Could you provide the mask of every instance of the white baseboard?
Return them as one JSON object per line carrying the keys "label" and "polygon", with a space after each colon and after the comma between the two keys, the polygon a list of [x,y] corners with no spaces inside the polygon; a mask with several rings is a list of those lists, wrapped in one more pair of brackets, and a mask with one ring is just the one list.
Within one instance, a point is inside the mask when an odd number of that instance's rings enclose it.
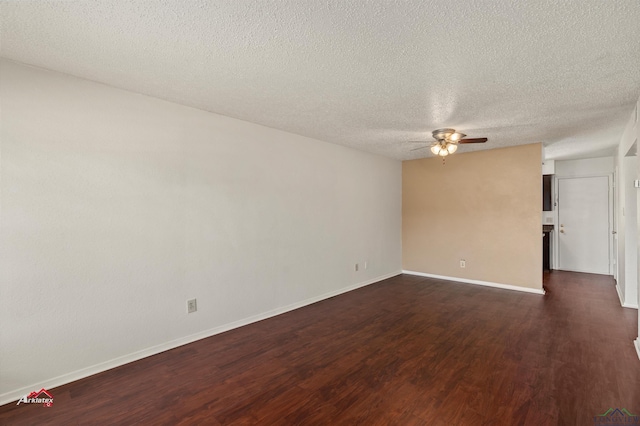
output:
{"label": "white baseboard", "polygon": [[622,294],[621,290],[618,284],[616,283],[615,287],[618,295],[621,306],[624,306],[625,302],[624,303],[624,298]]}
{"label": "white baseboard", "polygon": [[620,288],[618,284],[616,284],[616,290],[622,307],[636,309],[638,309],[638,305],[636,304],[629,303],[625,302],[625,300],[623,296]]}
{"label": "white baseboard", "polygon": [[636,349],[639,358],[640,360],[640,337],[639,337],[634,341],[634,345]]}
{"label": "white baseboard", "polygon": [[75,381],[166,351],[237,328],[307,306],[332,297],[387,279],[402,273],[399,269],[398,271],[378,277],[327,293],[243,319],[196,333],[125,355],[97,364],[62,375],[25,387],[0,394],[0,405],[14,402],[30,392],[43,388],[50,389]]}
{"label": "white baseboard", "polygon": [[505,284],[496,283],[484,281],[453,277],[431,274],[406,270],[401,271],[405,274],[420,276],[444,280],[460,282],[470,284],[480,285],[485,286],[509,290],[519,291],[524,292],[544,295],[545,291],[543,289],[539,289],[523,287]]}

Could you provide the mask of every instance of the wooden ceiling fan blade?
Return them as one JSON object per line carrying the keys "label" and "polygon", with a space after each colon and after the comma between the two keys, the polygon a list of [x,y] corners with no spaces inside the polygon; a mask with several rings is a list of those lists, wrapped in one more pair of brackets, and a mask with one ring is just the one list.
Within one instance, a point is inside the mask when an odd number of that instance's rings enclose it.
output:
{"label": "wooden ceiling fan blade", "polygon": [[487,142],[488,139],[486,138],[470,138],[466,139],[462,139],[457,142],[457,143],[461,144],[478,143],[483,143]]}

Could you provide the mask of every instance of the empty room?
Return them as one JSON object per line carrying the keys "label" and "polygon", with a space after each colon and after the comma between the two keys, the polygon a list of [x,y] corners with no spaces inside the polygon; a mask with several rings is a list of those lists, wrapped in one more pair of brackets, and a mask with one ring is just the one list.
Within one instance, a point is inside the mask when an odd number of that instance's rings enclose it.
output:
{"label": "empty room", "polygon": [[637,156],[640,91],[640,2],[635,0],[543,2],[411,0],[12,1],[0,0],[0,425],[232,425],[543,425],[640,424],[640,347],[638,309],[640,167]]}

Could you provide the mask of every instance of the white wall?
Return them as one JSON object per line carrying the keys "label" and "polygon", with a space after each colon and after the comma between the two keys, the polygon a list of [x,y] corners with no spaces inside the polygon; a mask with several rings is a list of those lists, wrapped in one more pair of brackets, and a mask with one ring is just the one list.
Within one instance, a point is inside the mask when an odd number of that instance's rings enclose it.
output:
{"label": "white wall", "polygon": [[[640,98],[636,103],[636,107],[633,112],[623,138],[623,144],[626,139],[627,144],[629,140],[633,140],[632,144],[636,144],[636,147],[640,146],[640,127],[639,123],[640,119]],[[635,237],[638,256],[640,256],[640,249],[638,249],[638,244],[640,244],[640,206],[640,197],[636,191],[636,230]],[[638,356],[640,357],[640,314],[638,317],[638,336],[634,342]],[[636,305],[640,305],[640,281],[639,279],[635,286],[636,294]],[[637,176],[640,177],[640,162],[636,161],[637,172],[638,170]],[[638,268],[640,268],[640,258],[636,258]],[[640,276],[640,272],[638,272],[636,276]]]}
{"label": "white wall", "polygon": [[555,173],[556,177],[576,177],[583,176],[604,175],[614,173],[614,157],[600,157],[598,158],[573,160],[555,161]]}
{"label": "white wall", "polygon": [[622,213],[624,217],[625,227],[625,236],[629,237],[624,239],[625,277],[625,282],[623,295],[624,305],[637,308],[638,306],[638,282],[637,278],[638,274],[638,264],[637,260],[638,256],[638,241],[636,237],[638,231],[637,220],[638,222],[637,207],[637,190],[634,186],[634,182],[638,177],[638,171],[637,156],[633,156],[625,157],[623,161],[624,167],[624,178],[620,183],[621,190],[625,192],[625,203]]}
{"label": "white wall", "polygon": [[[638,110],[640,106],[640,98],[631,114],[622,136],[616,155],[618,174],[621,178],[618,187],[618,199],[617,208],[619,224],[619,230],[618,258],[625,261],[624,274],[624,280],[618,280],[617,286],[622,306],[638,308],[638,294],[640,294],[640,282],[638,282],[638,270],[640,266],[638,244],[640,240],[640,198],[637,191],[632,182],[640,177],[640,165],[636,153],[640,136],[640,126],[638,126]],[[640,358],[640,333],[635,342],[636,349]],[[640,330],[640,317],[637,324]]]}
{"label": "white wall", "polygon": [[627,233],[625,215],[625,197],[628,192],[625,188],[624,179],[624,173],[627,161],[623,161],[624,157],[618,158],[617,148],[616,151],[615,180],[617,184],[614,190],[614,201],[616,218],[615,223],[615,229],[616,233],[614,237],[614,241],[616,252],[616,267],[614,277],[616,280],[616,289],[622,305],[624,305],[624,297],[626,278],[626,255],[625,251],[626,247],[629,242],[626,238]]}
{"label": "white wall", "polygon": [[[31,390],[58,385],[92,373],[397,274],[401,269],[401,162],[58,74],[2,61],[1,66],[1,180],[0,323],[0,403],[10,401]],[[186,299],[198,298],[198,313],[186,315]]]}
{"label": "white wall", "polygon": [[638,304],[638,227],[637,190],[634,186],[634,182],[638,177],[638,161],[635,153],[638,134],[635,110],[631,115],[624,132],[617,150],[617,158],[618,181],[617,190],[618,200],[616,205],[618,225],[618,252],[619,270],[617,288],[621,303],[625,307],[637,308]]}
{"label": "white wall", "polygon": [[[555,160],[543,159],[543,160],[542,165],[542,174],[545,175],[551,175],[555,174]],[[543,149],[543,157],[544,158],[545,153],[544,146]]]}

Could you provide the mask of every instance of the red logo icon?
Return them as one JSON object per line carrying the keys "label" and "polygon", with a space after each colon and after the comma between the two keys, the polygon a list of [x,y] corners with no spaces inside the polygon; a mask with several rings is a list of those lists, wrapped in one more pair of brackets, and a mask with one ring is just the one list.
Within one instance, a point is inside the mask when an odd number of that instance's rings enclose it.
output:
{"label": "red logo icon", "polygon": [[20,403],[41,403],[47,407],[51,407],[53,403],[53,397],[46,389],[42,388],[41,390],[32,392],[27,395],[23,397],[18,401],[17,405],[20,405]]}

